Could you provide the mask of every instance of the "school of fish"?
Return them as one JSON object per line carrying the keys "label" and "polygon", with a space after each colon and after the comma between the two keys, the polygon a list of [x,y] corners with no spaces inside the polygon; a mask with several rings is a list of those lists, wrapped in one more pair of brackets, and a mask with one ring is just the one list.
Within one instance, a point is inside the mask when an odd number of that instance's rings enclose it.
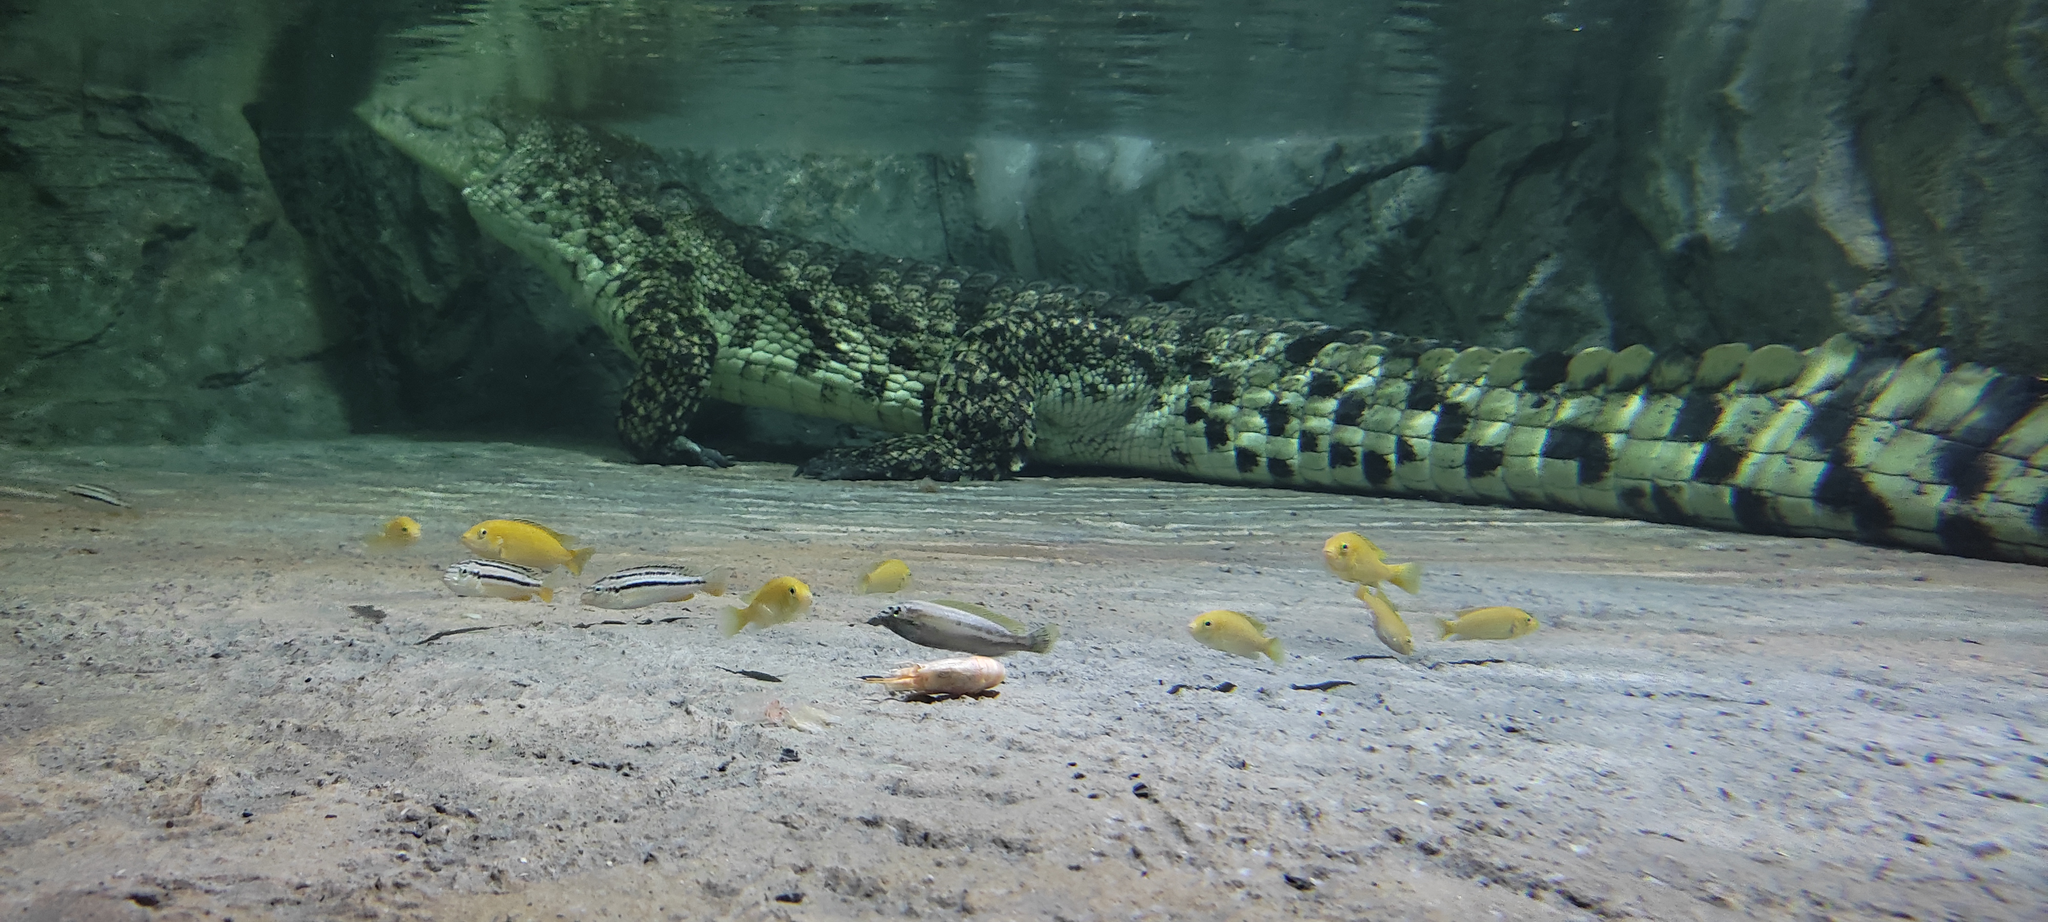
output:
{"label": "school of fish", "polygon": [[[1384,586],[1390,584],[1410,595],[1420,594],[1422,570],[1418,563],[1390,563],[1386,551],[1361,533],[1346,531],[1330,536],[1323,545],[1324,565],[1341,580],[1355,584],[1354,597],[1365,604],[1374,636],[1398,657],[1414,656],[1419,650],[1413,635]],[[1282,646],[1263,623],[1248,614],[1230,610],[1212,610],[1197,616],[1189,625],[1189,633],[1201,643],[1224,652],[1251,657],[1266,655],[1277,663],[1282,661]],[[1541,625],[1525,610],[1506,606],[1489,606],[1459,611],[1455,619],[1438,619],[1441,631],[1440,640],[1510,640],[1531,634]]]}
{"label": "school of fish", "polygon": [[[891,690],[946,696],[981,694],[1003,681],[1005,674],[997,657],[1017,652],[1048,653],[1060,635],[1056,625],[1028,626],[976,602],[907,600],[888,605],[865,623],[886,629],[913,644],[970,655],[905,667],[893,675],[864,677]],[[489,519],[463,531],[459,541],[477,557],[448,566],[442,581],[457,595],[552,603],[555,591],[567,585],[559,571],[579,576],[595,550],[552,528],[529,519]],[[1327,539],[1322,547],[1325,566],[1342,581],[1356,585],[1352,596],[1365,605],[1373,635],[1398,657],[1415,656],[1419,647],[1385,587],[1389,584],[1412,596],[1421,593],[1422,568],[1416,562],[1392,563],[1384,549],[1362,534],[1346,530]],[[687,601],[699,595],[723,596],[729,576],[723,567],[704,574],[679,565],[647,564],[620,569],[592,583],[579,598],[583,606],[620,610]],[[776,576],[764,582],[743,605],[726,608],[719,620],[720,633],[730,638],[748,628],[763,630],[799,620],[815,606],[811,586],[794,576]],[[1285,647],[1264,622],[1246,612],[1213,608],[1194,617],[1187,627],[1194,640],[1224,653],[1285,663]],[[1440,640],[1511,640],[1532,634],[1541,624],[1525,610],[1508,606],[1484,606],[1458,611],[1453,618],[1437,618]],[[892,557],[863,570],[854,585],[859,594],[903,593],[912,582],[908,563]],[[423,527],[410,516],[394,516],[363,538],[370,553],[389,553],[418,543]]]}

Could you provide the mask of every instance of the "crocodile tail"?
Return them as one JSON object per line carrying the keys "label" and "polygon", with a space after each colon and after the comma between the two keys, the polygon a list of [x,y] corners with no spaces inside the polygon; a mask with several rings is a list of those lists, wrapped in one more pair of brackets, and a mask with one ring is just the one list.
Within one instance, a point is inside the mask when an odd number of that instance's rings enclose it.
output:
{"label": "crocodile tail", "polygon": [[2048,382],[1949,361],[1939,349],[1902,357],[1860,348],[1845,335],[1803,352],[1784,346],[1722,345],[1698,355],[1658,355],[1645,347],[1546,354],[1342,336],[1312,326],[1293,338],[1270,332],[1236,365],[1211,360],[1212,377],[1190,385],[1126,431],[1170,431],[1179,451],[1151,467],[1205,479],[1528,506],[1758,533],[1838,537],[1968,556],[2048,563]]}

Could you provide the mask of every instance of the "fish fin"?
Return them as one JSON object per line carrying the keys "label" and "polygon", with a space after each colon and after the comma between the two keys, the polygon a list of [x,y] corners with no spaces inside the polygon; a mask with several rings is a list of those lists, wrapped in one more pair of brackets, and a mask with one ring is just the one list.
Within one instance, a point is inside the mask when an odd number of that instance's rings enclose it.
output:
{"label": "fish fin", "polygon": [[594,553],[594,548],[584,548],[572,551],[565,564],[572,574],[580,575],[583,567],[591,558]]}
{"label": "fish fin", "polygon": [[1267,625],[1261,620],[1247,613],[1238,612],[1249,624],[1255,628],[1262,634],[1267,633]]}
{"label": "fish fin", "polygon": [[954,600],[934,600],[934,604],[950,607],[982,617],[1002,626],[1014,633],[1025,633],[1027,629],[1024,624],[1014,619],[996,612],[983,604]]}
{"label": "fish fin", "polygon": [[737,607],[728,607],[721,616],[719,627],[722,635],[726,637],[732,637],[739,633],[746,625],[745,610]]}
{"label": "fish fin", "polygon": [[1059,630],[1057,625],[1046,624],[1032,630],[1028,636],[1030,643],[1028,651],[1041,654],[1049,652],[1059,637]]}
{"label": "fish fin", "polygon": [[514,518],[507,520],[532,527],[542,532],[566,547],[571,544],[576,543],[575,539],[538,522],[529,519],[519,518]]}
{"label": "fish fin", "polygon": [[1446,640],[1451,638],[1457,631],[1455,624],[1451,621],[1440,617],[1435,619],[1437,622],[1441,631],[1439,640]]}
{"label": "fish fin", "polygon": [[719,568],[713,570],[705,576],[705,582],[704,593],[714,596],[723,596],[727,590],[727,581],[729,577],[729,570],[725,568]]}
{"label": "fish fin", "polygon": [[1420,586],[1421,569],[1419,564],[1410,563],[1391,567],[1392,573],[1388,580],[1409,594],[1418,594]]}
{"label": "fish fin", "polygon": [[1276,664],[1283,662],[1284,650],[1282,643],[1279,639],[1270,639],[1263,649],[1263,652],[1273,660]]}
{"label": "fish fin", "polygon": [[544,603],[553,603],[554,590],[550,587],[544,585],[535,592]]}

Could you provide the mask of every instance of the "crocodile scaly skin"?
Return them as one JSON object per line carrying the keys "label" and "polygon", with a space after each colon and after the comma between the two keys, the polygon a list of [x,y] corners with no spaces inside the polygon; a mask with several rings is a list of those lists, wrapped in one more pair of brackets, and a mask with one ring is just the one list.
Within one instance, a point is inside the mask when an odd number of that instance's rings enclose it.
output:
{"label": "crocodile scaly skin", "polygon": [[2048,564],[2048,389],[2040,380],[1947,361],[1938,349],[1911,355],[1876,354],[1840,336],[1812,349],[1726,344],[1695,355],[1658,355],[1640,346],[1565,354],[1444,345],[1305,323],[1200,317],[1174,307],[837,250],[729,222],[659,175],[658,159],[628,142],[542,118],[426,117],[410,110],[365,108],[370,124],[427,167],[459,185],[478,224],[550,273],[640,364],[620,411],[621,436],[636,457],[655,463],[724,464],[684,433],[705,396],[872,426],[899,434],[872,447],[826,452],[802,471],[827,478],[995,478],[1032,463],[1153,473],[1211,481],[1532,506],[1763,533],[1837,537],[1979,557]]}

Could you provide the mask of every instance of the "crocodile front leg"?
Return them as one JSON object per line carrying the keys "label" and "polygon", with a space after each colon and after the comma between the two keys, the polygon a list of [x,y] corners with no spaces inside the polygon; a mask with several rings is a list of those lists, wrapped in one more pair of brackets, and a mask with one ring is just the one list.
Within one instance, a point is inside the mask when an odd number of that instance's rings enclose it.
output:
{"label": "crocodile front leg", "polygon": [[718,347],[715,331],[705,311],[680,308],[664,297],[649,297],[630,310],[626,334],[633,352],[639,357],[638,369],[622,399],[618,423],[622,443],[635,458],[650,463],[718,467],[729,467],[734,463],[715,450],[700,445],[684,433],[689,421],[693,420],[705,394]]}
{"label": "crocodile front leg", "polygon": [[1099,399],[1134,389],[1152,394],[1175,367],[1171,336],[1139,343],[1121,323],[1074,311],[1069,292],[1027,289],[1014,293],[1015,302],[964,332],[939,375],[926,433],[893,438],[868,447],[830,451],[810,461],[799,470],[800,475],[829,479],[996,479],[1020,471],[1037,438],[1039,403],[1050,395]]}
{"label": "crocodile front leg", "polygon": [[870,446],[832,450],[811,459],[798,470],[799,475],[823,479],[937,480],[994,479],[1016,472],[1032,439],[1032,408],[1043,372],[1042,339],[1024,333],[1046,322],[1011,311],[968,329],[940,374],[925,433],[895,437]]}

